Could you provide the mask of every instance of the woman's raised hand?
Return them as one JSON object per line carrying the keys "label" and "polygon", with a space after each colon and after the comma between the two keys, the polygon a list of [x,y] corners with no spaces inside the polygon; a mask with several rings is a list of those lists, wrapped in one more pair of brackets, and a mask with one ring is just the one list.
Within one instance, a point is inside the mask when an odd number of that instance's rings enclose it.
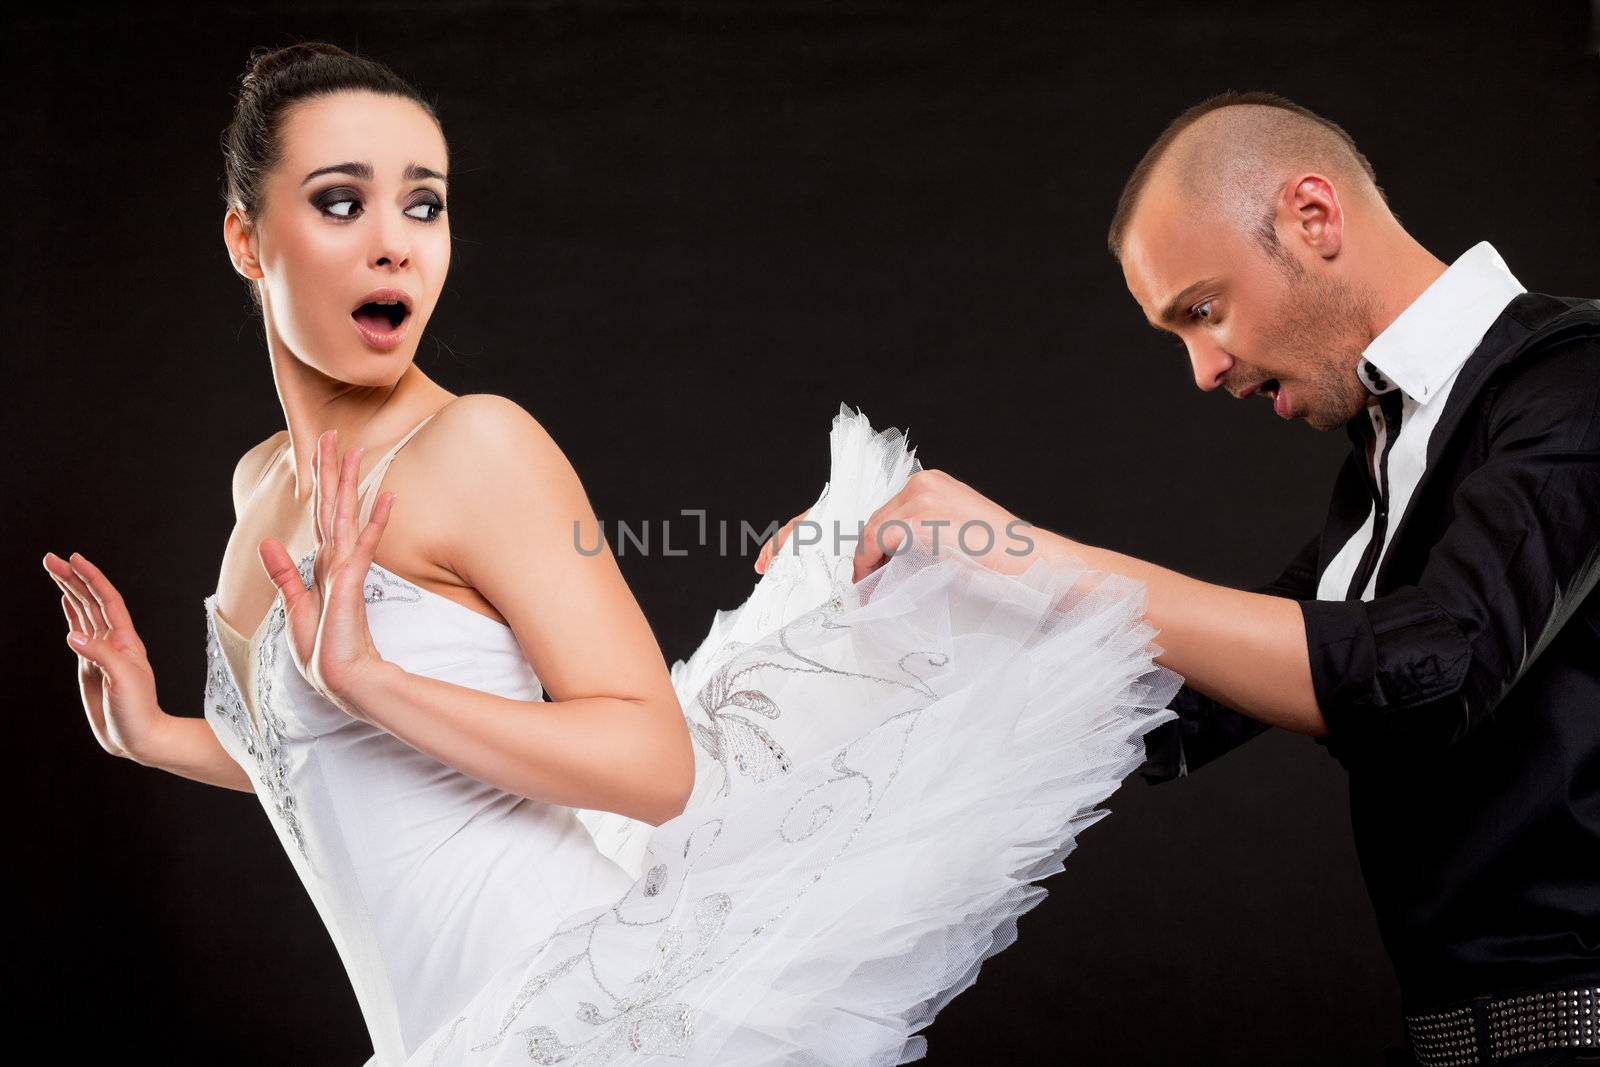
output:
{"label": "woman's raised hand", "polygon": [[357,531],[357,477],[363,448],[337,453],[337,430],[319,435],[313,475],[317,549],[312,586],[304,586],[295,562],[279,541],[267,537],[257,548],[264,567],[282,595],[290,646],[297,668],[315,689],[354,717],[360,717],[357,707],[343,695],[355,689],[364,674],[385,663],[370,637],[364,594],[366,580],[397,493],[386,492],[377,500],[365,528]]}
{"label": "woman's raised hand", "polygon": [[78,682],[83,704],[96,739],[109,754],[131,758],[148,748],[169,717],[159,706],[153,672],[121,595],[102,572],[77,551],[66,559],[47,552],[42,564],[61,590],[61,604],[69,626],[68,643],[77,654]]}

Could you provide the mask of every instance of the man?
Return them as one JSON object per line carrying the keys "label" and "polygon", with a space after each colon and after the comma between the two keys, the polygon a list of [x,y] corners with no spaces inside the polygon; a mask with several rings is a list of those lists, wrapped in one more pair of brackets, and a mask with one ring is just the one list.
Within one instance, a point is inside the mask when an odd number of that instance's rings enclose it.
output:
{"label": "man", "polygon": [[[1182,338],[1199,388],[1269,398],[1280,416],[1347,432],[1354,447],[1336,481],[1326,524],[1273,584],[1249,593],[1202,582],[1137,559],[1034,529],[1035,552],[1142,579],[1166,664],[1188,682],[1172,705],[1180,717],[1148,735],[1144,777],[1156,783],[1187,774],[1272,725],[1315,736],[1349,770],[1352,825],[1362,869],[1400,985],[1412,1055],[1423,1064],[1600,1062],[1600,598],[1590,595],[1600,573],[1600,302],[1528,294],[1486,242],[1446,267],[1404,230],[1389,209],[1368,162],[1341,127],[1273,94],[1223,94],[1185,111],[1154,143],[1127,182],[1108,237],[1132,294],[1151,323]],[[941,471],[922,472],[870,519],[855,560],[858,579],[902,546],[905,529],[949,531],[976,519],[1001,532],[1017,517]],[[1033,560],[992,551],[980,559],[997,570],[1020,571]],[[760,571],[794,525],[792,520],[756,562]]]}

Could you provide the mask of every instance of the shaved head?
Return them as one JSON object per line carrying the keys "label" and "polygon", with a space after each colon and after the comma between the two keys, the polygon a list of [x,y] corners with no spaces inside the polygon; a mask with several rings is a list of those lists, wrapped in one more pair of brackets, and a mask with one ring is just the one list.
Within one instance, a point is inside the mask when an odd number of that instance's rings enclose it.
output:
{"label": "shaved head", "polygon": [[1235,397],[1266,396],[1277,415],[1326,431],[1346,424],[1375,400],[1357,372],[1369,343],[1445,271],[1445,265],[1406,232],[1387,205],[1369,162],[1341,127],[1281,97],[1264,93],[1224,93],[1191,107],[1166,127],[1127,179],[1107,240],[1131,293],[1150,325],[1181,340],[1200,390],[1225,389]]}
{"label": "shaved head", "polygon": [[1343,128],[1288,100],[1270,93],[1224,93],[1193,106],[1175,119],[1147,151],[1125,184],[1107,239],[1112,253],[1121,260],[1125,234],[1147,190],[1155,186],[1178,191],[1191,209],[1226,221],[1253,236],[1275,258],[1283,253],[1273,223],[1277,200],[1285,182],[1300,173],[1314,172],[1329,178],[1346,198],[1360,198],[1380,207],[1386,203],[1370,164]]}

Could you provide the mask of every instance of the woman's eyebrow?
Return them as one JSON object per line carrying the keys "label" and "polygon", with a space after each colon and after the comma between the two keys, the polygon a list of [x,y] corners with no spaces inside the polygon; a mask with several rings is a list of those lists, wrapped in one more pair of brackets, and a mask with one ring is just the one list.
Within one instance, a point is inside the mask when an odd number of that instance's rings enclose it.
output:
{"label": "woman's eyebrow", "polygon": [[[344,162],[312,170],[301,182],[302,186],[318,176],[331,173],[343,173],[367,182],[373,180],[373,167],[367,162]],[[448,179],[446,175],[417,163],[412,163],[407,166],[402,175],[405,180],[436,179],[448,184]]]}

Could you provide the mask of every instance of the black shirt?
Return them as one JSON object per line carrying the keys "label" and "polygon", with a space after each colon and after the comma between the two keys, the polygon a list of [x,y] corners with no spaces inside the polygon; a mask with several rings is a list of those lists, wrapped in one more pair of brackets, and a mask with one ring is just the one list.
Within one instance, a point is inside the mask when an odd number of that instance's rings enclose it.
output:
{"label": "black shirt", "polygon": [[[1600,575],[1600,302],[1527,293],[1512,299],[1463,366],[1427,446],[1427,466],[1378,566],[1373,599],[1315,600],[1319,575],[1372,509],[1365,412],[1348,426],[1353,448],[1337,479],[1325,527],[1262,592],[1297,599],[1305,622],[1313,685],[1330,736],[1318,739],[1349,771],[1352,828],[1361,867],[1408,1012],[1427,1011],[1474,995],[1600,982],[1600,599],[1591,594]],[[1186,774],[1263,731],[1266,727],[1184,686],[1171,706],[1181,716],[1147,735],[1144,777],[1153,784]]]}

